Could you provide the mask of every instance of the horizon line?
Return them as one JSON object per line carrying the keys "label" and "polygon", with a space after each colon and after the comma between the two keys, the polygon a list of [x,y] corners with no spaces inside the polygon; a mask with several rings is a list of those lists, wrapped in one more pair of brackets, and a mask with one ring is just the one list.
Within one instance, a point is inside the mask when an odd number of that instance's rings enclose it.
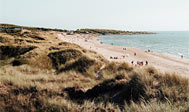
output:
{"label": "horizon line", "polygon": [[25,25],[10,23],[0,23],[0,24],[4,24],[13,25],[27,27],[42,28],[56,29],[67,30],[71,30],[86,29],[99,29],[114,30],[126,31],[137,32],[137,31],[144,32],[149,32],[147,31],[154,32],[162,32],[173,31],[177,32],[178,31],[189,31],[189,30],[128,30],[120,29],[106,28],[86,28],[88,27],[84,28],[72,28],[74,29],[66,28],[68,29],[64,28],[51,27],[39,26],[35,26],[37,25],[33,26]]}

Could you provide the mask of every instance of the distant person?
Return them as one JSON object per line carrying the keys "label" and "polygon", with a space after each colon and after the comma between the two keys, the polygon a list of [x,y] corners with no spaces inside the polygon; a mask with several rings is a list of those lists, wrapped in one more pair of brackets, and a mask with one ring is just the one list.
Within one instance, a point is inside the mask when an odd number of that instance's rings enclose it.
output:
{"label": "distant person", "polygon": [[148,61],[146,61],[146,65],[148,65]]}
{"label": "distant person", "polygon": [[141,63],[140,61],[139,61],[137,61],[137,65],[139,65],[140,67]]}
{"label": "distant person", "polygon": [[135,51],[134,56],[136,56],[136,52]]}
{"label": "distant person", "polygon": [[131,61],[132,66],[134,63],[134,61]]}
{"label": "distant person", "polygon": [[183,55],[181,55],[182,60],[183,59]]}
{"label": "distant person", "polygon": [[143,66],[143,61],[141,61],[141,65]]}

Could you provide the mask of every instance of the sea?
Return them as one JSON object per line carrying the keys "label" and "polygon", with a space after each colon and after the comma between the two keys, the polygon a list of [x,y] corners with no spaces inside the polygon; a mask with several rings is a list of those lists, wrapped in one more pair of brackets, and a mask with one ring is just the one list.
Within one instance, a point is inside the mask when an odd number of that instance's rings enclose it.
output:
{"label": "sea", "polygon": [[158,31],[153,33],[156,33],[154,34],[147,34],[129,35],[107,35],[101,36],[99,37],[100,41],[106,44],[121,46],[127,46],[141,49],[146,50],[150,50],[161,53],[166,53],[171,55],[175,57],[181,58],[182,55],[184,59],[189,59],[189,31]]}

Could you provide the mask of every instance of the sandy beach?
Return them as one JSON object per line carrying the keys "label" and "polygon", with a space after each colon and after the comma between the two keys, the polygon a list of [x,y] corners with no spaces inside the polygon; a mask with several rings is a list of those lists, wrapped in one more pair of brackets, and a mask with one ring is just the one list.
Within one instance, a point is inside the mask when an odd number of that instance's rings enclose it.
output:
{"label": "sandy beach", "polygon": [[[98,35],[86,34],[84,35],[80,34],[68,35],[65,33],[61,33],[57,35],[63,41],[77,44],[87,49],[93,50],[103,55],[106,59],[110,61],[114,61],[127,62],[131,64],[132,60],[134,63],[132,64],[136,65],[137,63],[137,61],[143,62],[145,67],[146,61],[148,61],[148,66],[153,66],[162,72],[176,73],[181,75],[184,77],[189,77],[189,60],[185,59],[177,58],[165,53],[159,53],[151,51],[145,51],[140,49],[128,47],[126,45],[125,47],[121,46],[107,45],[100,42],[98,38]],[[136,55],[133,54],[137,53],[136,54]]]}

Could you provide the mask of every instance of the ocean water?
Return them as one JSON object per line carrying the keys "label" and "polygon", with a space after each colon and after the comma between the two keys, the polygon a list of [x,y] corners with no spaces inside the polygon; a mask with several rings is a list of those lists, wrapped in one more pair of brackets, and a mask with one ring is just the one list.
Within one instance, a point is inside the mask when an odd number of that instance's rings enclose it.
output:
{"label": "ocean water", "polygon": [[189,31],[174,31],[170,32],[166,31],[166,32],[164,31],[160,32],[154,32],[158,34],[152,34],[134,35],[109,35],[101,36],[99,37],[101,42],[102,42],[105,44],[111,44],[121,46],[126,46],[138,48],[145,50],[147,50],[149,49],[156,52],[163,53],[167,53],[171,55],[180,58],[182,54],[183,55],[185,59],[189,59]]}

